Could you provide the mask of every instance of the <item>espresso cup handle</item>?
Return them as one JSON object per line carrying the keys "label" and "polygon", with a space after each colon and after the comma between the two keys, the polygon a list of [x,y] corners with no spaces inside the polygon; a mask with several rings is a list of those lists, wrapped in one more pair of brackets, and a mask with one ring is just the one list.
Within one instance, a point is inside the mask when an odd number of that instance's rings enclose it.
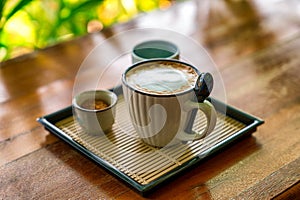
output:
{"label": "espresso cup handle", "polygon": [[206,127],[203,131],[199,132],[192,131],[192,133],[187,133],[183,131],[182,133],[178,135],[178,138],[183,141],[189,141],[198,140],[203,138],[209,134],[213,131],[216,125],[217,119],[217,115],[216,111],[214,107],[208,100],[204,100],[203,102],[199,102],[187,101],[184,106],[184,110],[187,111],[191,111],[189,110],[197,108],[200,110],[205,114],[206,118]]}

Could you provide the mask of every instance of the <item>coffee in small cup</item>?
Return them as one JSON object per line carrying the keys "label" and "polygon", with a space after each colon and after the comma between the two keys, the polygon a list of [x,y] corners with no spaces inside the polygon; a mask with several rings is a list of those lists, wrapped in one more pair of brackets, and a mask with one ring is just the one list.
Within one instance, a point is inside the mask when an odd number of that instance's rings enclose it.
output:
{"label": "coffee in small cup", "polygon": [[109,104],[104,101],[100,99],[88,99],[82,103],[81,107],[82,107],[89,110],[101,110],[106,108],[109,107]]}
{"label": "coffee in small cup", "polygon": [[92,90],[90,91],[86,91],[78,94],[73,98],[72,105],[74,113],[75,118],[78,123],[81,127],[83,131],[91,135],[102,135],[110,131],[115,120],[117,97],[113,92],[106,90]]}

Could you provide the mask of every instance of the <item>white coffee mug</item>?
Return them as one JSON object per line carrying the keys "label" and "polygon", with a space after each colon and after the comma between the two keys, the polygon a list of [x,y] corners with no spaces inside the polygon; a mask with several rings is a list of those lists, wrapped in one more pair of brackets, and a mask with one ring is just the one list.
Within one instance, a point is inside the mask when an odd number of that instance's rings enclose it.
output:
{"label": "white coffee mug", "polygon": [[[209,101],[204,99],[208,96],[207,90],[199,84],[201,74],[194,66],[178,60],[160,59],[155,59],[137,63],[127,69],[122,76],[122,85],[125,102],[126,102],[133,125],[139,136],[145,143],[157,147],[162,147],[175,144],[184,141],[189,141],[198,140],[203,138],[213,131],[216,124],[217,116],[214,106]],[[202,132],[186,132],[187,127],[189,126],[190,122],[194,118],[192,110],[198,109],[206,115],[206,125]],[[180,87],[179,90],[175,87],[181,81],[176,79],[182,77],[181,69],[185,71],[185,76],[189,78],[192,72],[193,79],[189,79],[187,83],[192,85],[186,85],[187,88]],[[211,77],[208,82],[212,83]],[[174,83],[169,84],[173,79]],[[171,71],[168,72],[169,65]],[[167,87],[163,85],[167,82]],[[148,79],[151,84],[147,83]],[[165,65],[168,68],[164,69]],[[172,72],[172,67],[175,67]],[[157,72],[157,75],[152,74]],[[149,88],[142,88],[147,86]],[[209,89],[211,90],[212,84]],[[164,86],[167,91],[165,91]]]}

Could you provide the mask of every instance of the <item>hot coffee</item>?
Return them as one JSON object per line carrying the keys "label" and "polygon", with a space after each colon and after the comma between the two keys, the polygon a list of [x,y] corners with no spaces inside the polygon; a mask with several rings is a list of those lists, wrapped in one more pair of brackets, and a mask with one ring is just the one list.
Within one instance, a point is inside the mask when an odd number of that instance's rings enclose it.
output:
{"label": "hot coffee", "polygon": [[144,92],[159,95],[164,95],[175,94],[183,92],[194,88],[198,75],[196,71],[192,68],[188,66],[184,65],[167,63],[151,63],[151,65],[142,65],[131,70],[127,72],[126,76],[126,80],[129,85],[135,89]]}
{"label": "hot coffee", "polygon": [[[217,115],[213,106],[209,101],[205,100],[198,101],[203,93],[200,86],[202,85],[201,78],[204,73],[200,73],[196,68],[189,64],[178,60],[164,59],[153,59],[139,62],[128,68],[122,76],[122,85],[125,102],[127,103],[132,123],[140,138],[147,144],[157,147],[162,147],[179,143],[182,141],[191,141],[200,139],[212,132],[216,124]],[[193,119],[195,108],[203,112],[206,118],[206,126],[204,121],[202,131],[198,132],[189,131],[190,127],[190,123]],[[197,96],[197,102],[194,100]]]}
{"label": "hot coffee", "polygon": [[101,110],[107,108],[109,105],[105,102],[103,100],[95,99],[88,99],[82,103],[81,107],[86,108],[84,109],[95,110]]}

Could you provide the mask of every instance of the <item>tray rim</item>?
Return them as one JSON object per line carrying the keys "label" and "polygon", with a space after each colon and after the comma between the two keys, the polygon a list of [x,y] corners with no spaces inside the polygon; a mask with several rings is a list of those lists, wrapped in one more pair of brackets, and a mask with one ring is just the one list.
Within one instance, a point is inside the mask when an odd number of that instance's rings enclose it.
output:
{"label": "tray rim", "polygon": [[[213,103],[217,110],[218,106],[225,106],[226,115],[246,125],[246,126],[237,132],[233,135],[227,138],[210,149],[205,155],[206,156],[201,158],[197,156],[188,161],[182,165],[177,167],[171,171],[165,174],[159,178],[145,185],[143,185],[137,182],[108,162],[96,155],[80,144],[74,140],[68,135],[63,131],[56,126],[55,127],[55,123],[65,118],[73,116],[72,107],[73,106],[69,106],[55,112],[45,115],[41,117],[37,118],[37,122],[44,126],[44,128],[53,134],[96,163],[112,174],[116,176],[120,179],[127,184],[132,187],[143,196],[159,185],[182,173],[182,172],[195,165],[201,161],[203,161],[223,149],[230,144],[256,131],[258,126],[264,123],[263,120],[255,116],[245,112],[237,108],[224,103],[214,98],[210,97],[207,99]],[[117,95],[123,93],[118,90]]]}

